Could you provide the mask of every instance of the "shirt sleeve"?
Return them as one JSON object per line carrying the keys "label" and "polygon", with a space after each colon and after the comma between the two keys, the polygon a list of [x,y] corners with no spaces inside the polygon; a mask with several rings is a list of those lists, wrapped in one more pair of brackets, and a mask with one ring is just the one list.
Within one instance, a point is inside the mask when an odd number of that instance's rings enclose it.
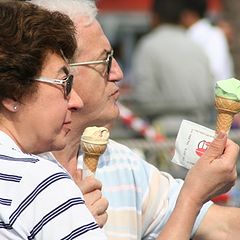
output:
{"label": "shirt sleeve", "polygon": [[[174,179],[170,174],[160,171],[151,165],[152,171],[149,181],[149,189],[145,197],[143,207],[143,224],[144,230],[143,239],[155,239],[159,235],[174,209],[180,191],[183,184],[183,180],[179,179]],[[193,236],[196,232],[207,211],[212,204],[212,202],[208,202],[204,204],[195,222],[192,232],[191,236]]]}

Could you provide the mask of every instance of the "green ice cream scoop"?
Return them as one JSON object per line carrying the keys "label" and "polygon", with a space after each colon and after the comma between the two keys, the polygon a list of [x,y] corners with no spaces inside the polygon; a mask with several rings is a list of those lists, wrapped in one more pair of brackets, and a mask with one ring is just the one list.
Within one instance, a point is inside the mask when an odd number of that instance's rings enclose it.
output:
{"label": "green ice cream scoop", "polygon": [[217,111],[216,128],[217,133],[221,131],[225,132],[229,132],[229,131],[231,127],[234,116],[236,114],[240,111],[240,81],[234,78],[219,81],[216,83],[215,92],[215,106]]}
{"label": "green ice cream scoop", "polygon": [[216,97],[220,97],[240,102],[240,81],[234,78],[231,78],[229,79],[217,81],[215,88],[215,95]]}

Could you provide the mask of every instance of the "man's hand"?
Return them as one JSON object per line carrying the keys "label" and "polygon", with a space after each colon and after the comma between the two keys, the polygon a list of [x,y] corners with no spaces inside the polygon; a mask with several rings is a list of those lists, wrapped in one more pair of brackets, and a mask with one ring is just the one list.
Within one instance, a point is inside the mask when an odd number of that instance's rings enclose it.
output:
{"label": "man's hand", "polygon": [[[230,140],[228,140],[226,134],[220,133],[210,145],[208,149],[205,153],[189,171],[186,177],[182,188],[179,194],[174,210],[157,239],[160,240],[167,240],[165,239],[178,240],[189,239],[191,234],[192,229],[197,216],[203,204],[214,196],[218,195],[227,191],[233,186],[237,176],[236,165],[239,149],[238,145]],[[195,239],[235,239],[228,236],[230,227],[234,221],[229,220],[233,212],[229,210],[230,214],[221,214],[216,215],[216,207],[212,206],[205,217],[206,224],[201,224]],[[235,236],[239,231],[239,224],[235,225],[235,232],[230,236]],[[227,217],[229,218],[225,224],[221,224]],[[218,222],[217,226],[213,226],[213,222]],[[219,233],[223,233],[223,237],[219,237]],[[210,223],[212,224],[210,230],[209,229]],[[218,216],[215,219],[214,216]],[[172,231],[173,227],[175,231]]]}
{"label": "man's hand", "polygon": [[102,186],[101,182],[92,176],[82,179],[82,170],[77,170],[74,175],[73,177],[75,182],[81,190],[84,196],[84,198],[86,205],[94,217],[100,227],[103,227],[107,220],[107,215],[106,211],[108,207],[108,202],[106,198],[102,196],[102,191],[101,193]]}
{"label": "man's hand", "polygon": [[237,177],[236,164],[239,149],[238,145],[233,142],[227,138],[226,134],[222,133],[219,133],[215,140],[211,143],[208,149],[205,153],[192,168],[188,173],[185,180],[184,187],[188,192],[189,196],[193,198],[193,200],[200,204],[205,202],[213,197],[226,192],[231,189],[234,184]]}

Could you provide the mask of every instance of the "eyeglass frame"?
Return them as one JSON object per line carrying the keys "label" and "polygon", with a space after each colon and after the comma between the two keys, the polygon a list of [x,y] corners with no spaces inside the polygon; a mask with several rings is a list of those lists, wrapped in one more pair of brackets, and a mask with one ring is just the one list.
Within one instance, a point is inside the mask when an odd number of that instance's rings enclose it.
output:
{"label": "eyeglass frame", "polygon": [[88,61],[76,63],[70,63],[69,65],[70,67],[83,66],[95,64],[107,64],[107,75],[109,76],[111,70],[112,62],[114,51],[112,50],[108,52],[107,53],[107,58],[103,60]]}
{"label": "eyeglass frame", "polygon": [[71,92],[72,89],[74,76],[72,74],[68,74],[70,75],[67,75],[66,79],[61,80],[59,79],[54,79],[46,77],[41,77],[41,76],[37,78],[34,78],[34,80],[45,83],[47,83],[61,85],[64,87],[64,97],[67,98]]}

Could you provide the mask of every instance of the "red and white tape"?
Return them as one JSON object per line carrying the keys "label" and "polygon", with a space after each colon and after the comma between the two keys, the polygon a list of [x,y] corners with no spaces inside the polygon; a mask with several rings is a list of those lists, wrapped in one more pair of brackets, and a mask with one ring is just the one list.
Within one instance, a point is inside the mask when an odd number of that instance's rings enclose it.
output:
{"label": "red and white tape", "polygon": [[120,117],[124,124],[131,128],[143,136],[147,139],[152,140],[156,142],[161,142],[167,139],[166,138],[166,137],[158,132],[148,123],[144,120],[139,117],[138,117],[128,108],[120,103],[118,103],[119,108],[120,112]]}

